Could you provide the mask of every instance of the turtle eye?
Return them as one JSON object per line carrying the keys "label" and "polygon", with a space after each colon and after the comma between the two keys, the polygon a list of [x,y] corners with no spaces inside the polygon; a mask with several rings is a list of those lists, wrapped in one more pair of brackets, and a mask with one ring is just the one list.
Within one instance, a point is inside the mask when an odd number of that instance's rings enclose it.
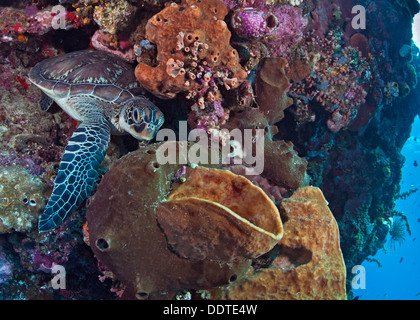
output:
{"label": "turtle eye", "polygon": [[139,115],[138,108],[134,108],[133,113],[133,119],[135,122],[139,122]]}

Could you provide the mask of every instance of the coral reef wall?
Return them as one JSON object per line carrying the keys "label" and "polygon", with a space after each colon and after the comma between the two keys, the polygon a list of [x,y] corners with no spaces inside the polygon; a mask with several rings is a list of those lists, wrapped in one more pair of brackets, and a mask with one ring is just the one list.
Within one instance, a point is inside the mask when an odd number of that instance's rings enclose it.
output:
{"label": "coral reef wall", "polygon": [[[384,246],[391,218],[397,216],[404,221],[404,214],[395,210],[404,159],[399,152],[409,136],[412,120],[419,112],[417,77],[420,70],[419,50],[412,42],[411,20],[420,9],[417,0],[394,1],[350,0],[178,0],[170,2],[155,0],[23,0],[4,1],[0,5],[0,299],[153,299],[157,298],[238,299],[343,299],[352,297],[348,272]],[[111,52],[132,64],[137,79],[146,90],[146,96],[163,111],[166,121],[162,128],[175,130],[177,139],[184,140],[193,129],[202,129],[218,147],[230,144],[228,131],[250,132],[254,144],[262,130],[264,145],[264,172],[250,175],[248,167],[234,164],[235,151],[227,163],[196,168],[191,161],[171,166],[158,164],[156,157],[160,143],[154,139],[148,146],[139,146],[135,139],[127,136],[113,136],[90,198],[59,228],[40,234],[37,229],[37,221],[51,192],[65,146],[79,123],[54,104],[47,113],[40,108],[41,91],[29,83],[28,72],[40,61],[60,54],[87,49]],[[56,264],[66,268],[66,290],[56,290],[51,286],[52,270]],[[354,28],[352,8],[357,4],[366,9],[366,28]],[[193,232],[198,225],[207,225],[200,237]],[[243,205],[245,199],[258,199],[257,206]],[[179,219],[189,226],[188,232],[175,224]],[[170,220],[168,212],[178,212],[177,221]],[[188,124],[188,132],[181,132],[183,122]],[[315,286],[309,279],[320,279]],[[190,216],[182,216],[183,208]]]}
{"label": "coral reef wall", "polygon": [[[418,69],[418,49],[412,43],[411,23],[413,15],[420,11],[417,1],[396,2],[380,1],[363,1],[359,3],[366,8],[368,27],[360,33],[339,22],[349,14],[344,3],[337,4],[320,0],[318,7],[311,13],[320,26],[328,20],[330,25],[325,24],[322,29],[326,28],[325,39],[331,38],[332,42],[341,33],[340,45],[359,50],[360,57],[352,60],[351,64],[363,60],[349,75],[363,71],[366,75],[355,81],[345,77],[353,94],[345,93],[344,97],[362,97],[352,123],[348,126],[348,130],[341,130],[336,134],[331,134],[343,124],[342,120],[334,117],[335,111],[327,122],[328,130],[321,124],[318,111],[310,108],[310,104],[303,107],[297,106],[295,113],[286,115],[285,127],[280,129],[279,137],[292,140],[300,155],[308,158],[308,172],[312,178],[312,182],[323,190],[340,227],[341,246],[348,270],[353,266],[361,263],[369,256],[373,255],[384,245],[388,231],[386,221],[393,216],[399,216],[403,214],[394,210],[395,200],[400,197],[399,186],[401,179],[401,169],[404,159],[399,152],[409,136],[414,117],[419,114],[417,79]],[[310,86],[316,85],[316,80],[303,83],[304,92]],[[330,98],[320,98],[319,102],[328,106]],[[340,92],[340,81],[334,92],[330,97]],[[340,99],[346,109],[346,99]],[[339,7],[342,16],[336,16]],[[299,94],[301,86],[292,95]],[[292,126],[291,119],[298,120]],[[321,15],[330,18],[321,20]],[[340,59],[332,62],[340,64]],[[318,31],[316,36],[322,38]],[[360,172],[366,173],[360,177]]]}

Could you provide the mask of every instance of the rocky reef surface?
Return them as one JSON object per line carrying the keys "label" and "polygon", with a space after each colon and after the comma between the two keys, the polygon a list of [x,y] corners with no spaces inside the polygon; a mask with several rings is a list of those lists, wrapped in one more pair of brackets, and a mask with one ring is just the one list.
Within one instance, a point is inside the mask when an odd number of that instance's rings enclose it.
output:
{"label": "rocky reef surface", "polygon": [[[417,1],[328,0],[179,0],[170,2],[155,0],[16,0],[0,0],[0,299],[352,299],[350,270],[384,247],[390,219],[397,216],[405,222],[404,214],[395,210],[404,159],[400,152],[415,116],[419,114],[417,78],[420,68],[417,48],[412,42],[411,20],[420,9]],[[264,134],[264,171],[251,174],[246,166],[235,164],[233,149],[230,163],[219,157],[217,164],[199,165],[185,159],[174,164],[161,164],[157,158],[164,143],[155,140],[143,146],[131,137],[113,136],[91,197],[60,228],[44,233],[37,232],[37,221],[51,192],[65,146],[78,124],[54,103],[47,113],[39,107],[41,91],[29,83],[28,73],[38,62],[53,56],[84,49],[102,50],[113,53],[133,64],[138,81],[147,91],[147,97],[165,113],[164,129],[174,129],[179,140],[187,136],[180,121],[188,124],[188,130],[200,129],[212,136],[212,147],[229,145],[228,131],[249,129],[255,142],[260,128]],[[66,288],[55,289],[52,283],[56,264],[66,269]],[[365,8],[367,27],[355,29],[353,8],[356,4]],[[196,150],[193,143],[173,142],[177,159]]]}

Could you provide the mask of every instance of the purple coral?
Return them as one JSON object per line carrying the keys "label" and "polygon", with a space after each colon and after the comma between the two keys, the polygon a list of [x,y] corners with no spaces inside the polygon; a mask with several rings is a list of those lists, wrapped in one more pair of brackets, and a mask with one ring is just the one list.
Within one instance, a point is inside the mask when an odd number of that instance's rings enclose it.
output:
{"label": "purple coral", "polygon": [[40,11],[37,7],[36,5],[31,4],[29,5],[30,4],[26,5],[25,9],[25,13],[28,17],[32,18],[33,17]]}
{"label": "purple coral", "polygon": [[264,41],[271,56],[283,56],[301,41],[303,37],[304,30],[307,25],[308,21],[304,16],[301,8],[288,5],[278,6],[268,5],[263,1],[256,1],[252,3],[252,7],[240,8],[235,10],[231,20],[231,24],[236,33],[241,37],[253,40],[259,39]]}
{"label": "purple coral", "polygon": [[252,39],[258,39],[273,34],[276,30],[279,24],[278,19],[273,14],[264,12],[264,11],[253,8],[242,8],[235,11],[231,20],[232,26],[237,34],[241,37]]}
{"label": "purple coral", "polygon": [[0,284],[1,284],[8,281],[12,276],[13,272],[13,268],[11,264],[7,261],[6,255],[1,251],[0,252]]}
{"label": "purple coral", "polygon": [[19,157],[15,154],[14,153],[8,154],[2,153],[4,154],[0,154],[0,166],[6,167],[9,166],[21,166],[28,170],[29,173],[36,176],[42,176],[40,175],[44,172],[44,168],[41,165],[37,164],[31,156],[25,155]]}
{"label": "purple coral", "polygon": [[277,18],[279,27],[273,35],[267,39],[267,45],[271,53],[276,56],[281,56],[299,43],[303,38],[303,32],[308,22],[306,18],[302,14],[302,8],[290,6],[288,4],[280,7],[275,6],[270,9],[273,15]]}
{"label": "purple coral", "polygon": [[209,107],[213,107],[213,111],[209,112],[208,113],[207,111],[205,115],[200,116],[200,118],[197,122],[197,128],[208,131],[212,129],[220,127],[218,126],[224,124],[229,115],[229,113],[224,110],[221,103],[221,99],[217,99],[213,103],[209,105]]}

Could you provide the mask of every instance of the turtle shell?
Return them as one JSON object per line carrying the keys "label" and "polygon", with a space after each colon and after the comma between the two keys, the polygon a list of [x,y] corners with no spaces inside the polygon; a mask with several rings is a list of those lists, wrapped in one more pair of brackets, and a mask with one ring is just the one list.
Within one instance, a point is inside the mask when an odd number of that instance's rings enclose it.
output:
{"label": "turtle shell", "polygon": [[132,65],[116,55],[103,51],[82,50],[51,58],[38,63],[29,74],[29,79],[44,91],[52,98],[63,99],[82,94],[85,95],[90,95],[108,102],[119,103],[127,99],[144,93],[143,89],[136,79]]}

